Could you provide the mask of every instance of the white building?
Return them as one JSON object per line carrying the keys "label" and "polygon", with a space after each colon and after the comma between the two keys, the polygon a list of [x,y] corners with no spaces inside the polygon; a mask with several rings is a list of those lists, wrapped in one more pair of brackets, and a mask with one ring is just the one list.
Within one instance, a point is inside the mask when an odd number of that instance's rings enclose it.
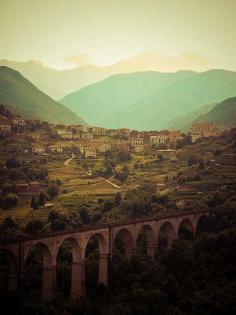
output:
{"label": "white building", "polygon": [[96,158],[96,149],[92,147],[85,147],[84,150],[84,154],[85,158]]}
{"label": "white building", "polygon": [[36,146],[32,146],[32,152],[35,153],[41,154],[45,152],[45,150],[44,146],[38,145],[34,145]]}
{"label": "white building", "polygon": [[63,150],[62,146],[56,145],[52,145],[48,147],[48,148],[50,152],[62,153],[63,151]]}
{"label": "white building", "polygon": [[82,134],[82,139],[87,140],[93,139],[93,134],[88,132],[86,132]]}

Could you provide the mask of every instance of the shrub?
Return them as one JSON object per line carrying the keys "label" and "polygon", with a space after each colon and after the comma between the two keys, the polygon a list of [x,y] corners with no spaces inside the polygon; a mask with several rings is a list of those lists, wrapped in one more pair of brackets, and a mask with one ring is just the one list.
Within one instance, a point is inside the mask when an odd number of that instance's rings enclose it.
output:
{"label": "shrub", "polygon": [[18,204],[18,196],[12,193],[7,194],[5,197],[4,196],[1,200],[1,205],[4,209],[8,209],[14,207]]}
{"label": "shrub", "polygon": [[25,228],[25,232],[29,234],[34,234],[38,233],[42,230],[44,226],[44,222],[42,220],[36,219],[38,220],[34,220],[29,222],[28,223]]}
{"label": "shrub", "polygon": [[53,198],[57,196],[58,196],[59,192],[58,186],[54,185],[56,184],[52,184],[48,187],[47,192],[51,198]]}

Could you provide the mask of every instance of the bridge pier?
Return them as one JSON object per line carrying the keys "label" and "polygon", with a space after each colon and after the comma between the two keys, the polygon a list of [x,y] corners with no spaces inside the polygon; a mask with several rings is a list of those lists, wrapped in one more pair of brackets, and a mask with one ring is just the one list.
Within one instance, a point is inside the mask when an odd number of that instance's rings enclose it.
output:
{"label": "bridge pier", "polygon": [[99,268],[98,283],[101,283],[105,285],[106,287],[108,284],[108,254],[104,253],[101,253],[99,257]]}
{"label": "bridge pier", "polygon": [[45,301],[51,300],[56,294],[56,267],[54,266],[52,267],[43,267],[42,282],[42,299]]}
{"label": "bridge pier", "polygon": [[11,291],[15,291],[17,289],[18,285],[18,277],[16,273],[10,273],[8,279],[8,290]]}
{"label": "bridge pier", "polygon": [[147,248],[147,255],[153,259],[156,257],[156,249],[157,245],[148,245]]}
{"label": "bridge pier", "polygon": [[85,295],[85,260],[83,260],[79,262],[73,262],[72,265],[71,284],[70,297],[70,299],[73,301]]}
{"label": "bridge pier", "polygon": [[125,251],[125,257],[126,259],[130,259],[134,256],[136,249],[134,248],[126,248]]}

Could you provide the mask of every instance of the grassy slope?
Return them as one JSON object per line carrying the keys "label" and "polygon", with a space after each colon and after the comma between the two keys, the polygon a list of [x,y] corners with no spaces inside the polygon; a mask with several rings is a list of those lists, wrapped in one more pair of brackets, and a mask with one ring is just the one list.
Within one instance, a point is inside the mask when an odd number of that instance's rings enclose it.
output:
{"label": "grassy slope", "polygon": [[196,119],[196,121],[203,122],[215,122],[219,125],[225,128],[229,128],[236,127],[236,97],[232,97],[232,98],[227,99],[215,106],[215,107],[205,114],[200,116]]}
{"label": "grassy slope", "polygon": [[5,67],[0,67],[0,102],[8,107],[11,111],[24,117],[38,119],[46,121],[53,123],[76,124],[80,124],[85,123],[82,119],[61,104],[55,101],[45,94],[38,89],[33,85],[18,72],[12,69]]}

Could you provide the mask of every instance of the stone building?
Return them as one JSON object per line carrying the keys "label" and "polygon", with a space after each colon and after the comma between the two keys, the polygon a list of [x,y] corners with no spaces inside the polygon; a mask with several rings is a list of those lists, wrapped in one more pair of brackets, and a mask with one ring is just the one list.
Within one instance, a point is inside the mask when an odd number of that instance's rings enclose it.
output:
{"label": "stone building", "polygon": [[214,137],[219,135],[220,133],[220,132],[216,124],[214,123],[194,123],[191,128],[190,130],[190,134],[192,139],[192,142],[195,142],[197,139],[207,137]]}
{"label": "stone building", "polygon": [[10,121],[6,119],[2,119],[1,121],[0,119],[0,129],[1,133],[7,133],[11,132],[11,123]]}

